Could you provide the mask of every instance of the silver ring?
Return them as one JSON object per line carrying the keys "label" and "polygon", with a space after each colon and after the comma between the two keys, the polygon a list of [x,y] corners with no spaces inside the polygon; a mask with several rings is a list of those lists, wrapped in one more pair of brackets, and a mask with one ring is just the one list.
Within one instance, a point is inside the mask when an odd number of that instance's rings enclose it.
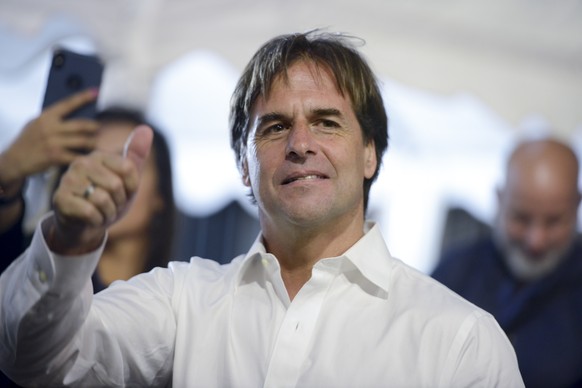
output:
{"label": "silver ring", "polygon": [[89,199],[89,198],[94,192],[96,187],[95,186],[93,183],[90,183],[85,189],[82,196],[83,196],[84,199]]}

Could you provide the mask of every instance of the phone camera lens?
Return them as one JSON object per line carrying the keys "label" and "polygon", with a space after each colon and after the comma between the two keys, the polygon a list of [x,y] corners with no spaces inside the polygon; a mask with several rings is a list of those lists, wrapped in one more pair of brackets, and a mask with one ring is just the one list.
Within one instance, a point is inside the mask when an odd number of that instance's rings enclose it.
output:
{"label": "phone camera lens", "polygon": [[64,55],[59,53],[54,56],[53,65],[55,68],[59,68],[63,67],[65,60],[65,59]]}

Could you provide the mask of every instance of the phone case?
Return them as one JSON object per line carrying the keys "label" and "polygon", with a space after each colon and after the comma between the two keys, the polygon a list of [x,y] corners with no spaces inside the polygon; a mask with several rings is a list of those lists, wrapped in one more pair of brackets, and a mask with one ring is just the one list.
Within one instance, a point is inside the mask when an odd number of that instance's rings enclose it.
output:
{"label": "phone case", "polygon": [[[81,54],[63,48],[59,48],[54,51],[48,76],[42,108],[45,108],[73,94],[92,87],[100,88],[104,66],[98,56]],[[81,117],[90,118],[94,118],[97,110],[96,100],[72,112],[67,118]]]}

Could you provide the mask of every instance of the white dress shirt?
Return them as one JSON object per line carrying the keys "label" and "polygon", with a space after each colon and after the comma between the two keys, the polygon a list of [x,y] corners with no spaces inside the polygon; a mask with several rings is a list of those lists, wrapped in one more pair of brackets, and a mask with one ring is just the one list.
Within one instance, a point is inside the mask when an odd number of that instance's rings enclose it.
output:
{"label": "white dress shirt", "polygon": [[437,282],[390,256],[377,226],[368,223],[366,234],[342,256],[320,260],[314,267],[311,278],[291,302],[284,286],[277,258],[267,253],[259,237],[246,255],[235,258],[230,264],[220,265],[214,261],[194,258],[189,262],[172,262],[167,269],[159,268],[125,282],[116,282],[98,295],[92,296],[90,278],[102,250],[78,257],[63,257],[50,252],[38,227],[30,249],[0,277],[1,321],[0,367],[22,383],[46,386],[64,384],[84,387],[103,386],[248,387],[523,387],[513,348],[491,315],[467,302]]}

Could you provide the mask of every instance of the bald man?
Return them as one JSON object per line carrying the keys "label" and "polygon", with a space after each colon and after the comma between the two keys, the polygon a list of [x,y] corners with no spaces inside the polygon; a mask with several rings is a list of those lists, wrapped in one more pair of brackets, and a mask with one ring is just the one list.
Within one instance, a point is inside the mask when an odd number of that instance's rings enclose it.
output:
{"label": "bald man", "polygon": [[582,385],[582,245],[577,232],[577,212],[581,197],[578,186],[579,163],[575,153],[568,145],[552,139],[524,141],[517,145],[508,160],[504,185],[498,189],[498,212],[492,234],[486,238],[453,248],[444,254],[432,276],[465,298],[493,314],[514,345],[526,387],[570,387]]}

